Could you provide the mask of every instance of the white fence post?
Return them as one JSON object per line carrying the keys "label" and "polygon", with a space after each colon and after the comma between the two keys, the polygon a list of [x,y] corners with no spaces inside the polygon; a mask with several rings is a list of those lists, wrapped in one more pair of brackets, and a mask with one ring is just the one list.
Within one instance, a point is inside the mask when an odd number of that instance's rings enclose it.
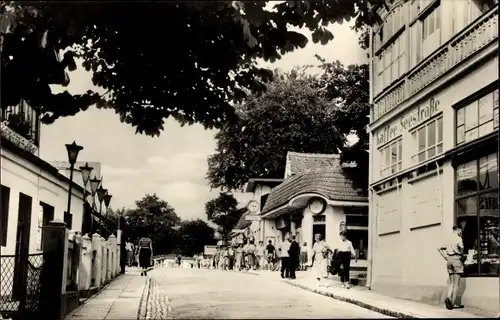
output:
{"label": "white fence post", "polygon": [[102,268],[101,266],[102,262],[102,247],[100,234],[96,233],[92,235],[92,254],[95,256],[94,261],[92,267],[92,271],[91,275],[93,276],[94,281],[93,285],[96,287],[100,287],[102,282],[101,278]]}

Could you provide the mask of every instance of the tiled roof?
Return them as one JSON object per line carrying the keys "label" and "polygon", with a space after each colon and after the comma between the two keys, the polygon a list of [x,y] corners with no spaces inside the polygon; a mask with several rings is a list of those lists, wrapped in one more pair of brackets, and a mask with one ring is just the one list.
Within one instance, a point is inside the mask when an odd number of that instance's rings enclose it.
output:
{"label": "tiled roof", "polygon": [[248,214],[248,212],[245,212],[240,218],[238,222],[234,228],[234,229],[241,230],[239,229],[244,229],[249,226],[251,225],[251,221],[247,221],[246,218],[246,217]]}
{"label": "tiled roof", "polygon": [[306,193],[316,193],[321,195],[330,200],[343,201],[368,202],[367,194],[362,190],[354,188],[352,181],[345,174],[340,164],[340,160],[338,155],[311,154],[304,154],[289,152],[287,156],[287,160],[291,171],[294,175],[289,177],[281,184],[272,190],[262,211],[262,215],[285,204],[294,197]]}
{"label": "tiled roof", "polygon": [[287,163],[289,166],[290,171],[290,175],[298,175],[319,170],[323,170],[326,168],[333,168],[337,167],[340,168],[340,156],[335,154],[314,154],[291,152],[287,152]]}

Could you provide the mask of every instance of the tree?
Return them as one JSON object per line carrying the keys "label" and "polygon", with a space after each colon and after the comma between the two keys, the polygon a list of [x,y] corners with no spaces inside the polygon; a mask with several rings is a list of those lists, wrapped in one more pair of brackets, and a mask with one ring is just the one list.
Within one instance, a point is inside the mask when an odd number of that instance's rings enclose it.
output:
{"label": "tree", "polygon": [[[232,104],[243,100],[249,92],[261,92],[273,75],[269,70],[257,67],[256,60],[260,58],[273,62],[286,53],[305,46],[309,40],[302,34],[291,30],[292,27],[305,27],[312,31],[313,43],[327,44],[334,37],[325,27],[332,23],[340,23],[355,18],[357,31],[374,20],[369,9],[371,0],[309,1],[301,0],[273,4],[274,12],[265,8],[269,1],[226,1],[104,2],[55,2],[49,1],[27,2],[4,1],[1,6],[0,23],[0,46],[2,50],[1,107],[17,105],[21,98],[40,110],[43,122],[49,124],[62,116],[71,116],[95,104],[100,108],[113,108],[119,116],[121,121],[136,127],[136,132],[157,136],[163,129],[164,120],[171,116],[183,124],[201,123],[208,128],[218,128],[237,119]],[[76,70],[75,58],[82,59],[84,68],[93,73],[93,83],[107,92],[102,96],[90,90],[83,94],[75,95],[65,92],[57,94],[52,93],[49,84],[68,85],[69,79],[64,72]],[[55,58],[54,52],[64,54],[62,62]]]}
{"label": "tree", "polygon": [[155,194],[147,194],[140,200],[135,202],[136,208],[127,210],[125,214],[128,226],[128,230],[129,240],[136,243],[139,238],[143,236],[150,237],[153,241],[153,246],[154,254],[170,253],[178,244],[177,236],[178,236],[176,229],[182,220],[177,216],[174,209],[166,201],[162,200]]}
{"label": "tree", "polygon": [[367,131],[367,127],[369,123],[370,110],[369,97],[369,67],[367,64],[359,65],[350,65],[345,67],[339,61],[331,62],[326,62],[322,57],[316,56],[322,62],[320,67],[323,72],[317,82],[318,86],[325,89],[325,97],[334,101],[342,108],[336,113],[335,126],[338,131],[344,134],[348,133],[357,137],[357,141],[352,144],[348,144],[343,146],[341,154],[341,163],[354,163],[357,165],[352,168],[345,168],[344,172],[348,174],[353,181],[355,186],[366,190],[368,186],[369,150],[369,135]]}
{"label": "tree", "polygon": [[214,233],[214,229],[211,227],[204,221],[200,219],[183,221],[179,229],[180,239],[180,251],[183,256],[192,256],[199,253],[204,252],[204,245],[211,245],[215,244]]}
{"label": "tree", "polygon": [[219,226],[219,231],[223,239],[227,240],[230,232],[231,232],[238,222],[245,209],[238,209],[237,207],[238,203],[232,194],[220,193],[218,197],[209,201],[205,205],[205,209],[207,216],[208,220],[211,221]]}
{"label": "tree", "polygon": [[[240,120],[231,125],[227,125],[216,134],[217,143],[216,152],[208,158],[208,179],[212,188],[237,189],[243,186],[249,179],[254,177],[281,178],[285,169],[287,151],[310,153],[342,153],[350,149],[352,155],[357,148],[347,146],[347,136],[352,133],[357,134],[361,137],[360,142],[365,143],[365,136],[360,128],[367,122],[368,106],[364,99],[368,92],[367,66],[349,66],[345,68],[340,62],[330,63],[322,62],[323,75],[319,76],[312,76],[305,73],[306,68],[295,69],[288,73],[277,73],[273,82],[268,85],[267,92],[260,96],[252,95],[240,109]],[[346,161],[358,161],[355,157],[346,158]]]}

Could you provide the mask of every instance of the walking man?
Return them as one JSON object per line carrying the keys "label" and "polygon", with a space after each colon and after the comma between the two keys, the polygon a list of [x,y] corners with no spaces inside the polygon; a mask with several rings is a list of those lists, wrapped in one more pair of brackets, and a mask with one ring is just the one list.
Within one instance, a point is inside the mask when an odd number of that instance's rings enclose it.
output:
{"label": "walking man", "polygon": [[132,266],[133,260],[134,247],[132,243],[127,241],[125,245],[126,250],[127,254],[127,264],[130,268]]}
{"label": "walking man", "polygon": [[276,250],[273,244],[272,245],[272,240],[270,240],[269,239],[268,244],[266,247],[267,261],[267,265],[269,269],[269,270],[274,271],[275,266]]}
{"label": "walking man", "polygon": [[281,251],[281,277],[284,278],[289,278],[290,276],[290,261],[289,252],[290,246],[291,244],[289,240],[290,239],[287,235],[286,240],[281,243],[280,247]]}
{"label": "walking man", "polygon": [[295,238],[295,235],[292,235],[289,240],[290,241],[289,258],[289,266],[290,270],[289,271],[290,279],[296,279],[296,277],[295,273],[298,267],[299,261],[300,247],[298,243]]}
{"label": "walking man", "polygon": [[445,247],[442,247],[438,249],[440,253],[447,262],[447,267],[449,278],[447,297],[445,300],[445,305],[448,310],[452,310],[454,308],[463,308],[463,306],[458,304],[457,302],[459,286],[461,277],[464,272],[463,258],[464,252],[464,247],[462,237],[462,230],[457,226],[453,226],[453,232]]}

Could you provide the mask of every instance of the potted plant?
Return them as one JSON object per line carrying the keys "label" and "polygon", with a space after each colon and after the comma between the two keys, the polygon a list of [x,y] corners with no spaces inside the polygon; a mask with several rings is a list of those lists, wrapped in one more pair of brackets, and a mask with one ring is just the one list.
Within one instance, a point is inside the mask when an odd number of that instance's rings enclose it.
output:
{"label": "potted plant", "polygon": [[30,139],[31,124],[27,119],[26,121],[25,116],[23,112],[15,114],[10,114],[8,117],[8,126],[19,134],[27,139]]}

